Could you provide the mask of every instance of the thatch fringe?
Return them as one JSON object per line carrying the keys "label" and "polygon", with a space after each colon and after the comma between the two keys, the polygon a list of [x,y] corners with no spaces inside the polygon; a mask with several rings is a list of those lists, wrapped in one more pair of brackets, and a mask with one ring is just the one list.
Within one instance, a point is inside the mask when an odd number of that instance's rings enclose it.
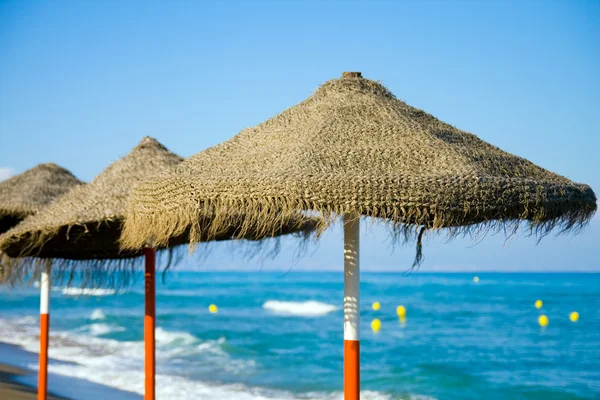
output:
{"label": "thatch fringe", "polygon": [[[188,251],[182,244],[188,243],[189,229],[162,242],[148,240],[140,247],[133,249],[119,248],[119,243],[114,241],[120,234],[123,225],[119,219],[88,224],[75,224],[61,227],[47,226],[40,230],[0,235],[0,248],[4,251],[0,266],[0,284],[21,284],[25,278],[38,279],[44,260],[51,260],[53,278],[57,282],[70,284],[75,281],[87,287],[123,287],[131,284],[143,265],[143,248],[149,243],[161,250],[157,254],[163,254],[162,260],[156,266],[164,271],[177,264]],[[246,233],[240,238],[245,239],[235,248],[246,260],[275,257],[279,250],[278,236],[292,234],[302,239],[300,244],[308,241],[320,220],[316,218],[305,217],[298,213],[286,224],[268,235],[276,240],[261,241],[265,236],[259,233]],[[225,241],[237,236],[235,226],[229,226],[210,239],[212,241]],[[194,251],[197,243],[205,242],[202,235],[199,241],[190,245],[189,252]],[[202,254],[208,255],[209,246],[203,246]],[[63,255],[65,248],[68,248],[68,259]]]}
{"label": "thatch fringe", "polygon": [[[13,229],[0,236],[0,250],[11,257],[18,258],[30,257],[45,258],[60,258],[72,260],[121,259],[136,257],[142,255],[142,247],[133,251],[124,250],[120,248],[118,240],[121,233],[122,222],[120,218],[112,218],[114,219],[91,222],[60,225],[40,225],[37,230],[29,230]],[[168,243],[169,247],[176,246],[187,243],[187,237],[173,237]]]}
{"label": "thatch fringe", "polygon": [[[207,265],[209,258],[217,247],[230,256],[240,257],[244,262],[254,264],[261,269],[266,261],[276,259],[282,251],[282,236],[276,236],[276,237],[264,239],[259,241],[242,239],[236,240],[202,242],[190,246],[188,263],[192,262],[194,266],[200,269],[204,267],[212,267],[215,265]],[[286,251],[291,252],[292,264],[296,263],[307,251],[310,245],[316,245],[318,242],[314,236],[305,236],[299,233],[290,235],[301,239],[299,240],[293,240],[286,245]],[[223,267],[220,263],[218,266]]]}
{"label": "thatch fringe", "polygon": [[[127,289],[143,278],[144,270],[144,255],[130,256],[119,259],[84,259],[76,260],[57,258],[23,257],[10,257],[0,251],[0,286],[16,287],[26,285],[31,285],[39,281],[41,272],[45,270],[47,264],[50,263],[50,274],[52,285],[66,287]],[[162,280],[165,281],[167,272],[173,267],[178,265],[186,256],[194,255],[193,262],[196,267],[201,268],[205,263],[217,243],[228,242],[228,253],[240,255],[245,261],[258,261],[262,263],[269,259],[274,259],[279,253],[281,249],[281,235],[265,240],[250,240],[244,239],[233,242],[223,238],[219,240],[208,242],[202,242],[189,247],[185,246],[170,247],[157,251],[156,270],[158,274],[162,274]],[[296,243],[294,257],[298,258],[304,253],[311,238],[310,231],[296,232],[292,235],[301,238]]]}
{"label": "thatch fringe", "polygon": [[230,239],[237,239],[260,240],[291,233],[305,240],[309,239],[313,233],[319,236],[329,224],[324,218],[312,218],[304,216],[298,209],[289,209],[277,211],[274,204],[259,205],[255,208],[245,207],[244,203],[240,202],[236,213],[232,214],[214,207],[208,207],[215,211],[208,215],[204,212],[199,203],[187,206],[182,205],[169,211],[151,213],[139,212],[134,204],[130,204],[123,227],[121,238],[121,247],[126,250],[136,250],[142,248],[147,241],[151,239],[158,247],[166,246],[173,237],[178,237],[189,231],[189,241],[191,245],[208,241]]}
{"label": "thatch fringe", "polygon": [[[107,260],[95,259],[85,260],[51,259],[32,257],[11,258],[5,255],[0,255],[0,284],[12,287],[32,284],[39,281],[41,274],[49,263],[51,267],[50,274],[52,285],[65,287],[106,288],[123,289],[128,287],[143,278],[144,270],[144,257],[141,256]],[[185,253],[185,248],[181,247],[157,251],[157,272],[164,272],[180,261]]]}
{"label": "thatch fringe", "polygon": [[[236,223],[237,229],[232,234],[232,238],[242,238],[251,232],[258,237],[268,237],[274,235],[274,227],[281,227],[298,216],[298,209],[318,211],[323,216],[314,227],[317,238],[339,215],[352,214],[390,221],[394,241],[408,242],[423,235],[422,227],[428,231],[447,230],[449,236],[465,235],[479,237],[491,231],[503,232],[508,236],[521,225],[525,225],[531,234],[541,238],[556,229],[558,233],[577,232],[583,228],[595,213],[596,207],[586,197],[590,194],[583,191],[581,204],[575,204],[576,199],[571,198],[563,202],[539,203],[535,201],[494,211],[487,208],[484,215],[477,206],[446,210],[436,209],[432,210],[415,207],[387,208],[358,207],[322,205],[314,202],[275,198],[223,200],[219,198],[212,201],[189,203],[176,209],[145,212],[141,204],[130,203],[121,239],[122,247],[126,249],[136,249],[142,247],[150,237],[159,245],[164,245],[172,238],[190,228],[190,243],[213,240]],[[202,229],[198,221],[206,221]],[[237,210],[233,216],[229,210]],[[205,214],[205,210],[210,210],[210,215]]]}

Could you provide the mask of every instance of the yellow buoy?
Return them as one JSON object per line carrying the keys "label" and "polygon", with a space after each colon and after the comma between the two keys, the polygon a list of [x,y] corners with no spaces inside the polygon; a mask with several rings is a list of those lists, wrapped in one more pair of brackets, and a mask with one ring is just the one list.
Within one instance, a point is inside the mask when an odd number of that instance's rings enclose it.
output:
{"label": "yellow buoy", "polygon": [[579,313],[577,312],[572,312],[569,317],[572,322],[577,322],[579,318]]}
{"label": "yellow buoy", "polygon": [[376,301],[376,303],[375,301],[372,305],[373,310],[377,311],[378,310],[380,309],[380,303]]}
{"label": "yellow buoy", "polygon": [[371,324],[371,327],[374,332],[378,332],[381,328],[381,321],[378,319],[374,319]]}
{"label": "yellow buoy", "polygon": [[538,321],[541,327],[545,327],[549,324],[549,320],[547,316],[545,315],[541,315],[538,319]]}
{"label": "yellow buoy", "polygon": [[215,304],[211,304],[208,308],[210,313],[217,313],[218,309],[218,308]]}
{"label": "yellow buoy", "polygon": [[406,308],[403,306],[401,305],[397,307],[397,315],[402,319],[406,317]]}
{"label": "yellow buoy", "polygon": [[476,275],[473,279],[474,282],[477,283],[479,282],[479,277],[477,276]]}
{"label": "yellow buoy", "polygon": [[538,310],[539,309],[543,306],[543,302],[540,300],[536,300],[535,302],[535,306]]}

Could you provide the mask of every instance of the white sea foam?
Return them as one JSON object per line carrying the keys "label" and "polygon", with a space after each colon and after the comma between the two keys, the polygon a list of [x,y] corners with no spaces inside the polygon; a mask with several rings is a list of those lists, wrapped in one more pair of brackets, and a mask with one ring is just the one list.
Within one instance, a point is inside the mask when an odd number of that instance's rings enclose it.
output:
{"label": "white sea foam", "polygon": [[[343,393],[339,392],[330,394],[326,393],[311,393],[303,395],[296,395],[286,391],[252,387],[241,384],[213,384],[197,381],[193,381],[179,376],[160,374],[156,374],[156,399],[182,400],[192,398],[197,398],[207,400],[343,400]],[[117,372],[105,369],[89,370],[69,365],[58,365],[52,367],[49,371],[92,381],[106,385],[109,381],[111,386],[141,394],[144,394],[144,377],[142,371],[130,370],[124,370]],[[392,396],[373,391],[361,391],[361,400],[392,400]],[[409,400],[436,400],[432,398],[419,397],[410,397]]]}
{"label": "white sea foam", "polygon": [[270,300],[263,303],[263,308],[279,314],[293,315],[298,316],[306,316],[310,317],[321,316],[337,310],[337,307],[333,306],[333,305],[316,301],[296,302],[279,301],[275,300]]}
{"label": "white sea foam", "polygon": [[18,318],[16,321],[21,324],[27,324],[36,323],[39,321],[39,317],[35,316],[24,316],[26,317]]}
{"label": "white sea foam", "polygon": [[174,344],[183,345],[188,345],[196,342],[199,340],[191,334],[186,332],[169,331],[162,329],[164,328],[157,327],[155,331],[155,340],[158,345],[170,345]]}
{"label": "white sea foam", "polygon": [[83,326],[80,330],[83,332],[88,333],[94,336],[100,336],[115,332],[120,332],[125,331],[125,327],[111,325],[103,323],[96,323],[92,324]]}
{"label": "white sea foam", "polygon": [[68,296],[82,296],[80,295],[89,296],[104,296],[113,295],[116,293],[116,289],[94,288],[84,288],[70,287],[66,287],[61,290],[62,294]]}
{"label": "white sea foam", "polygon": [[[77,332],[51,331],[51,341],[52,345],[49,349],[49,356],[54,359],[73,362],[68,364],[50,363],[49,372],[83,379],[119,389],[144,394],[144,345],[142,341],[127,342],[93,336],[92,330],[97,332],[104,323],[89,324],[90,329],[81,329]],[[192,398],[201,398],[207,400],[343,400],[342,392],[329,393],[319,392],[296,394],[286,391],[236,384],[210,383],[188,379],[163,369],[156,374],[156,399],[182,400]],[[168,365],[171,358],[177,355],[176,349],[184,349],[187,356],[192,351],[208,354],[210,362],[222,363],[228,373],[235,370],[246,371],[257,368],[256,363],[232,359],[219,347],[226,342],[225,338],[205,342],[186,332],[168,331],[162,328],[157,328],[157,353],[158,365]],[[26,317],[12,320],[0,319],[0,341],[16,344],[32,352],[37,352],[39,348],[37,332],[38,327],[33,318]],[[361,400],[393,400],[392,396],[374,391],[361,391]],[[436,400],[425,396],[410,396],[405,400]],[[37,365],[28,365],[33,369],[37,369]]]}
{"label": "white sea foam", "polygon": [[215,349],[215,346],[219,346],[225,343],[226,339],[224,337],[220,337],[220,338],[214,341],[210,341],[204,342],[200,344],[196,347],[196,349],[201,351],[206,350],[210,350],[208,351]]}
{"label": "white sea foam", "polygon": [[104,313],[101,309],[96,309],[91,313],[90,318],[92,320],[101,320],[106,319],[106,315]]}

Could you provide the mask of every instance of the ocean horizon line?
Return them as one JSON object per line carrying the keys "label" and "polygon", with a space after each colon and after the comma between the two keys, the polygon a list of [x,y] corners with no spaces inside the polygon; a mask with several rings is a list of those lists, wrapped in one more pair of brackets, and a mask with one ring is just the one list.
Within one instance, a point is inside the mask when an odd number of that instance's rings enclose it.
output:
{"label": "ocean horizon line", "polygon": [[[422,275],[429,274],[520,274],[600,274],[600,269],[596,270],[581,270],[577,269],[569,270],[544,270],[540,269],[504,270],[473,270],[469,269],[461,270],[459,269],[455,270],[439,269],[423,271],[424,270],[417,270],[411,271],[410,269],[404,270],[374,269],[361,269],[361,273],[373,273],[404,274],[409,275],[418,274]],[[309,269],[304,269],[264,268],[260,269],[244,268],[234,268],[230,269],[224,268],[220,269],[186,268],[177,268],[171,269],[166,273],[188,272],[211,273],[253,273],[280,272],[285,274],[292,273],[343,273],[343,267],[335,269],[331,268]]]}

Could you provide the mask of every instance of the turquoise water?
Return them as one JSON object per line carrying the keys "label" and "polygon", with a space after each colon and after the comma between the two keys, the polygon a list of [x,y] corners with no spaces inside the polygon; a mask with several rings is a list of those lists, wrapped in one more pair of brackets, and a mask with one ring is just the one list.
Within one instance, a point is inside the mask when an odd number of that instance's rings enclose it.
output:
{"label": "turquoise water", "polygon": [[[600,274],[480,274],[478,284],[473,281],[474,274],[432,274],[416,272],[409,275],[385,273],[362,273],[361,278],[361,375],[363,399],[600,399]],[[157,390],[159,399],[342,399],[342,306],[343,290],[341,273],[223,273],[173,272],[157,285]],[[51,303],[51,357],[66,362],[52,362],[50,372],[89,380],[133,392],[143,393],[143,287],[141,283],[121,294],[102,289],[80,297],[76,290],[53,289]],[[31,288],[26,290],[0,291],[0,340],[37,352],[38,290]],[[401,304],[407,308],[407,322],[401,325],[394,310]],[[369,324],[374,317],[382,320],[381,332],[373,334]],[[547,328],[540,328],[536,319],[543,313],[551,320]],[[217,314],[210,314],[207,308],[212,302],[220,308]],[[568,319],[573,310],[581,315],[577,324]],[[533,306],[538,298],[545,303],[540,311]],[[371,309],[374,300],[382,303],[379,312]]]}

